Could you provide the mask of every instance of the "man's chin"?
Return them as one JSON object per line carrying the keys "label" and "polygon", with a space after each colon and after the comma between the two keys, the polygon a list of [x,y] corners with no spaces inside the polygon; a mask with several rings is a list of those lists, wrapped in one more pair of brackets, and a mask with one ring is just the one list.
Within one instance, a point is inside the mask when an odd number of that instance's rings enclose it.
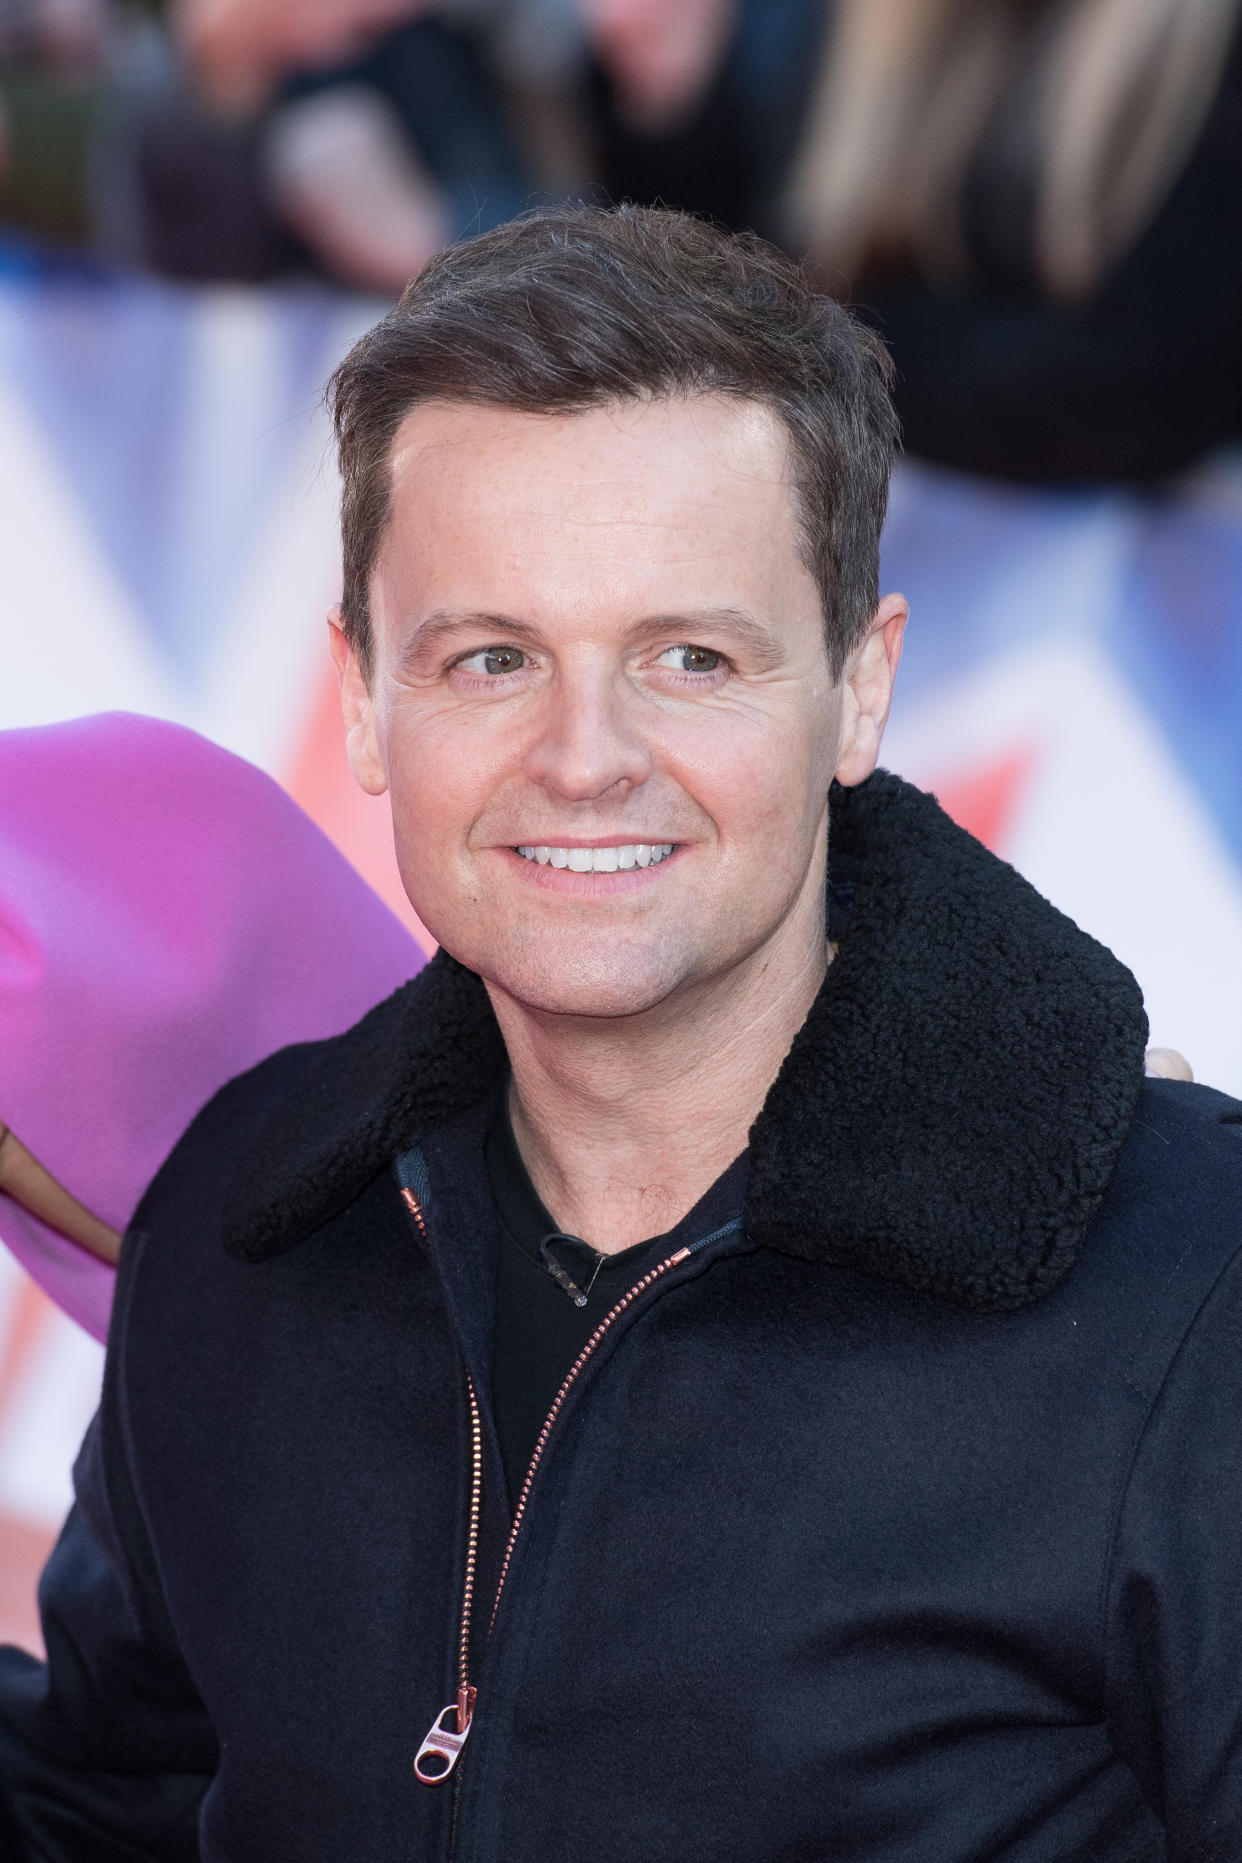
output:
{"label": "man's chin", "polygon": [[498,993],[515,1006],[535,1014],[598,1019],[618,1019],[642,1015],[660,1007],[690,987],[691,979],[685,965],[644,962],[613,950],[608,953],[567,955],[559,962],[527,953],[507,958],[480,952],[462,956],[461,961],[477,971],[493,994]]}
{"label": "man's chin", "polygon": [[570,983],[542,978],[500,976],[491,977],[484,974],[489,991],[498,992],[516,1006],[534,1014],[586,1019],[618,1020],[645,1014],[658,1008],[677,994],[675,986],[636,987],[634,979],[580,979]]}

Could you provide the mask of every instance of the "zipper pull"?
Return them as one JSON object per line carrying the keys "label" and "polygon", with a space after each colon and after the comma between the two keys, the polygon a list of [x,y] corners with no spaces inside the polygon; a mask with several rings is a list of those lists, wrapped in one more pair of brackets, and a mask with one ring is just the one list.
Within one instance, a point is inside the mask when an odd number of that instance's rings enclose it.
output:
{"label": "zipper pull", "polygon": [[[425,1785],[438,1785],[448,1778],[455,1766],[468,1736],[472,1722],[476,1692],[473,1687],[462,1686],[458,1691],[456,1702],[446,1706],[436,1718],[413,1762],[415,1776]],[[456,1714],[456,1731],[450,1732],[444,1726],[445,1717],[452,1713]]]}

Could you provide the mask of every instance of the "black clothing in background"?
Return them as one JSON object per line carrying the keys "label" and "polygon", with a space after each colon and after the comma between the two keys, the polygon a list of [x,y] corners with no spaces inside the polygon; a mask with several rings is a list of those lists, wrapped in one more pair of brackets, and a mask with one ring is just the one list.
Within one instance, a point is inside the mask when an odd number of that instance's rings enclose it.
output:
{"label": "black clothing in background", "polygon": [[1189,161],[1147,228],[1086,301],[1072,306],[1044,296],[1031,261],[1034,202],[1020,194],[1005,200],[1002,160],[989,161],[986,135],[968,177],[964,205],[971,274],[957,290],[939,290],[917,280],[864,278],[855,290],[855,308],[883,334],[897,363],[896,401],[907,451],[950,467],[1015,480],[1046,482],[1153,482],[1191,467],[1210,450],[1242,437],[1242,40],[1240,35],[1229,57],[1219,94]]}
{"label": "black clothing in background", "polygon": [[[515,1505],[540,1431],[564,1377],[602,1319],[651,1265],[741,1216],[746,1184],[746,1155],[737,1158],[674,1230],[610,1255],[601,1255],[580,1239],[564,1237],[534,1188],[513,1136],[505,1092],[500,1095],[485,1143],[485,1168],[496,1208],[500,1241],[497,1269],[492,1389],[496,1424],[509,1499]],[[553,1278],[540,1255],[540,1243],[556,1235],[555,1256],[586,1298],[582,1306]]]}
{"label": "black clothing in background", "polygon": [[[1154,482],[1188,468],[1213,449],[1242,437],[1242,33],[1227,61],[1219,93],[1182,173],[1136,242],[1081,305],[1055,301],[1035,272],[1031,181],[1007,145],[1005,97],[980,141],[967,174],[962,205],[967,259],[962,279],[934,286],[912,270],[865,274],[851,290],[852,306],[885,337],[897,365],[895,399],[907,451],[932,462],[979,474],[1039,483]],[[596,82],[597,162],[609,198],[664,202],[782,239],[785,189],[813,98],[817,46],[825,15],[821,0],[742,0],[734,44],[693,120],[662,137],[644,136],[622,121],[601,78]]]}
{"label": "black clothing in background", "polygon": [[606,199],[677,206],[735,228],[749,228],[780,242],[782,189],[811,103],[826,10],[822,0],[740,0],[734,34],[715,79],[692,113],[656,133],[637,129],[628,118],[605,71],[597,67],[590,76],[589,99],[595,171]]}

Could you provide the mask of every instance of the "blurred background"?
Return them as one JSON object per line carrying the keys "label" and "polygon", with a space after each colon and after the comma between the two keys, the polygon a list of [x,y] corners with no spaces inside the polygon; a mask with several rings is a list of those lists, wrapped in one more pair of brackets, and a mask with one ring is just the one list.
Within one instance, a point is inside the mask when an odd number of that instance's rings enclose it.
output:
{"label": "blurred background", "polygon": [[[0,729],[122,707],[187,723],[275,774],[399,911],[385,809],[353,788],[344,760],[321,618],[337,589],[336,486],[318,395],[331,365],[433,251],[538,202],[660,200],[762,232],[812,261],[823,283],[881,329],[895,355],[906,446],[885,538],[884,586],[906,591],[913,616],[886,756],[1130,964],[1145,987],[1155,1040],[1183,1048],[1200,1078],[1242,1094],[1242,7],[1236,0],[329,0],[0,0]],[[33,1581],[68,1501],[69,1466],[97,1393],[101,1353],[0,1253],[0,1636],[37,1644]]]}

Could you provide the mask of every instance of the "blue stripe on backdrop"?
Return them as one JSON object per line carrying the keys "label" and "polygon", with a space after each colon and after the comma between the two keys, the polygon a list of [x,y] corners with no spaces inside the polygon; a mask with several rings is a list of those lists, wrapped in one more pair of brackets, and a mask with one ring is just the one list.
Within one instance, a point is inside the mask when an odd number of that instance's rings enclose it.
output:
{"label": "blue stripe on backdrop", "polygon": [[910,464],[898,480],[883,549],[883,586],[907,592],[915,614],[900,678],[903,703],[1014,651],[1059,636],[1095,642],[1159,725],[1242,866],[1242,462],[1222,462],[1214,484],[1160,497],[1115,491],[1049,492],[996,486]]}
{"label": "blue stripe on backdrop", "polygon": [[1149,512],[1126,576],[1110,645],[1146,706],[1162,723],[1189,775],[1214,814],[1238,861],[1242,866],[1242,472],[1231,513],[1156,504]]}
{"label": "blue stripe on backdrop", "polygon": [[296,418],[313,409],[335,356],[341,306],[336,296],[309,288],[268,294],[220,289],[194,292],[153,282],[123,282],[90,274],[41,276],[33,269],[0,285],[0,367],[39,426],[143,622],[180,679],[191,687],[202,676],[217,624],[264,529],[291,448],[303,438]]}

